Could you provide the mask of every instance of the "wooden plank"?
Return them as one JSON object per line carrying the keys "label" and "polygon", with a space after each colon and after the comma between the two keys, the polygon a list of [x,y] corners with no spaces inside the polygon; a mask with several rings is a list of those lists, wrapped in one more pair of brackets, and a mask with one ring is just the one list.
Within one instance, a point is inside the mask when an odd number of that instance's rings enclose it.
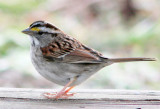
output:
{"label": "wooden plank", "polygon": [[43,95],[43,93],[48,92],[55,92],[59,90],[41,89],[36,89],[6,88],[0,88],[0,109],[60,109],[69,108],[74,109],[78,109],[82,108],[89,109],[93,108],[92,109],[96,108],[101,109],[129,109],[160,109],[160,91],[154,91],[126,90],[94,90],[96,89],[89,90],[85,89],[81,90],[74,89],[70,92],[77,93],[72,97],[68,99],[52,100],[46,99]]}

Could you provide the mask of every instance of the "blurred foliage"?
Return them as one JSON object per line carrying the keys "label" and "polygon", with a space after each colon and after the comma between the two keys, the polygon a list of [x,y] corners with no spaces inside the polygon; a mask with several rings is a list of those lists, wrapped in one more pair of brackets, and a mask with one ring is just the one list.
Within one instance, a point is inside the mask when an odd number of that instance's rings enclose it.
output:
{"label": "blurred foliage", "polygon": [[[118,0],[114,1],[110,0],[26,0],[16,0],[8,1],[0,0],[0,20],[1,24],[0,29],[0,86],[7,87],[39,87],[48,88],[55,87],[55,84],[48,81],[39,75],[34,69],[31,63],[29,55],[29,46],[30,44],[28,36],[21,33],[21,31],[29,26],[33,21],[40,20],[44,20],[50,22],[54,24],[61,29],[66,33],[76,38],[87,45],[101,52],[108,57],[156,57],[158,60],[160,57],[160,13],[160,4],[159,0]],[[114,88],[137,89],[160,89],[160,77],[159,68],[160,64],[157,60],[157,62],[146,62],[132,63],[116,64],[103,69],[98,73],[83,84],[78,87],[85,88]]]}

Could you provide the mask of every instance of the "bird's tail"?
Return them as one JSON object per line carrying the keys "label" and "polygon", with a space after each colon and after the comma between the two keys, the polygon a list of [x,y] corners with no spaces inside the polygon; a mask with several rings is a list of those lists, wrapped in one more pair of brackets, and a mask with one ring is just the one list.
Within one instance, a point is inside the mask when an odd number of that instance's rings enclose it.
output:
{"label": "bird's tail", "polygon": [[137,58],[108,58],[108,62],[109,61],[112,63],[127,62],[131,62],[138,61],[156,61],[156,59],[154,58],[149,58],[139,57]]}

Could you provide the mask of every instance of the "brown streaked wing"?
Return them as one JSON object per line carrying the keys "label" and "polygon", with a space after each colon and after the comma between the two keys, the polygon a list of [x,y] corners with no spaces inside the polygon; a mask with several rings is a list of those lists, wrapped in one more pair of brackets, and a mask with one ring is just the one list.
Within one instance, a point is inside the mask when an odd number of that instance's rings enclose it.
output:
{"label": "brown streaked wing", "polygon": [[64,57],[64,58],[63,62],[72,63],[102,63],[102,60],[97,56],[96,56],[89,51],[84,49],[78,48],[72,52]]}
{"label": "brown streaked wing", "polygon": [[42,47],[40,48],[45,59],[46,58],[53,60],[56,59],[61,59],[61,62],[72,63],[99,63],[104,62],[101,59],[101,54],[97,52],[96,51],[91,49],[80,43],[80,42],[73,38],[71,38],[68,36],[61,34],[59,34],[58,37],[55,37],[54,41],[47,46],[46,47]]}
{"label": "brown streaked wing", "polygon": [[99,56],[95,55],[95,52],[94,54],[88,50],[83,48],[65,48],[63,47],[62,49],[62,46],[60,50],[58,46],[55,42],[53,45],[53,43],[49,46],[41,48],[41,50],[43,54],[44,57],[49,57],[50,59],[53,58],[53,59],[64,58],[60,61],[62,62],[71,63],[99,63],[103,62]]}
{"label": "brown streaked wing", "polygon": [[63,46],[58,43],[51,43],[49,46],[43,47],[40,48],[42,52],[43,56],[47,57],[60,58],[61,58],[68,54],[74,50],[74,48],[70,47],[72,48],[67,48],[61,47]]}

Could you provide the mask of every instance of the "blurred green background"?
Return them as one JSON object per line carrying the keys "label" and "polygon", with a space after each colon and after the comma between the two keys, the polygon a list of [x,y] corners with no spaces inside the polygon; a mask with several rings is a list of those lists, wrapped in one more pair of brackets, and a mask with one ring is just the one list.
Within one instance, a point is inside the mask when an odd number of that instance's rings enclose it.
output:
{"label": "blurred green background", "polygon": [[[52,23],[68,34],[76,38],[85,44],[103,53],[107,57],[153,57],[160,59],[160,0],[0,0],[0,87],[12,87],[35,88],[56,88],[60,86],[50,82],[38,74],[33,67],[30,58],[30,41],[28,36],[20,32],[29,26],[33,22],[37,20],[44,20]],[[140,62],[115,64],[104,68],[97,73],[85,82],[76,88],[90,88],[123,89],[143,89],[150,90],[148,89],[160,90],[160,64],[158,60],[157,62]]]}

